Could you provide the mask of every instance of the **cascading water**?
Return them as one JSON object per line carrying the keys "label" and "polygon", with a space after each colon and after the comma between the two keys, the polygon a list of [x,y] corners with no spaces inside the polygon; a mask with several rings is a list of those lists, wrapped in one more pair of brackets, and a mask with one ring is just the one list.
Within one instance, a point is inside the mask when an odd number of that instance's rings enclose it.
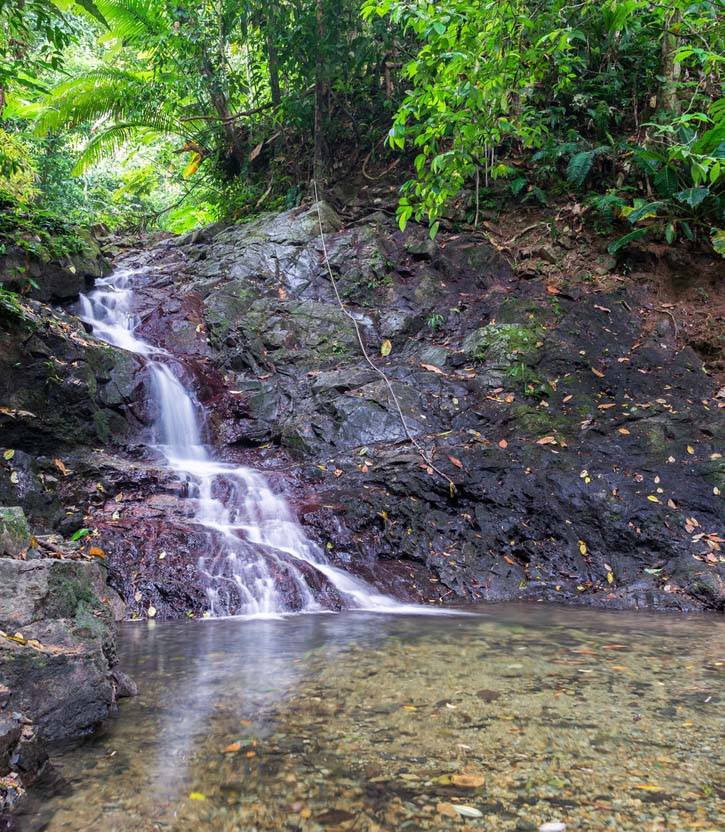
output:
{"label": "cascading water", "polygon": [[174,370],[178,363],[172,354],[137,337],[135,333],[139,321],[134,311],[134,280],[142,276],[138,271],[122,270],[96,282],[96,289],[80,298],[80,315],[98,338],[143,357],[150,376],[150,393],[155,413],[153,428],[154,445],[172,471],[187,483],[191,520],[209,530],[210,547],[199,559],[199,568],[208,580],[209,611],[212,616],[232,615],[263,616],[298,610],[321,610],[312,586],[329,582],[348,608],[398,610],[406,608],[376,591],[366,583],[329,564],[320,548],[306,537],[285,499],[271,490],[261,473],[215,459],[202,439],[202,407]]}

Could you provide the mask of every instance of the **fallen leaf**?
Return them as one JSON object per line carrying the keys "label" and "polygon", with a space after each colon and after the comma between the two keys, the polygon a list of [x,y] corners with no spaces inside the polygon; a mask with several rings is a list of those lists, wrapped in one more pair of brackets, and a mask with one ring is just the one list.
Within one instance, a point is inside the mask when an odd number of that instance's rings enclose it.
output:
{"label": "fallen leaf", "polygon": [[604,373],[595,368],[591,368],[592,371],[594,375],[600,378],[604,378]]}
{"label": "fallen leaf", "polygon": [[503,449],[507,448],[508,447],[508,443],[505,439],[501,439],[498,443],[498,446]]}
{"label": "fallen leaf", "polygon": [[228,745],[223,749],[223,753],[234,753],[240,751],[242,746],[239,742],[235,742]]}
{"label": "fallen leaf", "polygon": [[587,553],[587,545],[585,541],[581,540],[578,541],[579,550],[582,555],[586,555]]}
{"label": "fallen leaf", "polygon": [[694,455],[695,451],[693,447],[689,445],[687,447],[687,453],[691,455]]}
{"label": "fallen leaf", "polygon": [[13,458],[15,454],[15,450],[11,449],[7,449],[3,454],[3,458],[8,461],[12,459]]}
{"label": "fallen leaf", "polygon": [[634,784],[633,788],[641,790],[660,791],[661,787],[651,784]]}
{"label": "fallen leaf", "polygon": [[536,444],[540,445],[557,444],[557,439],[553,436],[545,436],[536,441]]}
{"label": "fallen leaf", "polygon": [[204,801],[206,800],[206,796],[204,794],[197,792],[191,792],[188,796],[190,800],[200,801]]}
{"label": "fallen leaf", "polygon": [[10,478],[11,483],[16,484],[18,484],[19,479],[18,476],[17,471],[12,471]]}
{"label": "fallen leaf", "polygon": [[148,611],[147,609],[147,614],[149,618],[153,618],[156,616],[157,612],[156,608],[153,606],[149,606]]}
{"label": "fallen leaf", "polygon": [[92,556],[101,558],[105,560],[106,556],[103,550],[97,547],[89,547],[88,554]]}
{"label": "fallen leaf", "polygon": [[382,343],[380,349],[380,354],[385,357],[391,354],[392,348],[392,344],[389,339],[385,339]]}
{"label": "fallen leaf", "polygon": [[65,476],[69,475],[69,471],[60,458],[54,459],[54,464],[59,471]]}
{"label": "fallen leaf", "polygon": [[448,454],[448,458],[451,463],[460,469],[462,469],[463,465],[461,461],[457,458],[453,456],[449,455]]}
{"label": "fallen leaf", "polygon": [[648,495],[647,498],[650,501],[656,503],[661,504],[661,502],[656,495]]}
{"label": "fallen leaf", "polygon": [[[442,376],[446,376],[446,373],[438,367],[430,364],[422,363],[420,366],[428,371]],[[382,352],[382,347],[381,350]]]}
{"label": "fallen leaf", "polygon": [[483,786],[485,781],[484,777],[482,775],[472,774],[455,774],[451,776],[451,783],[456,786],[467,788],[477,788]]}
{"label": "fallen leaf", "polygon": [[630,431],[628,429],[624,428],[619,428],[618,431],[620,434],[625,435],[630,435]]}

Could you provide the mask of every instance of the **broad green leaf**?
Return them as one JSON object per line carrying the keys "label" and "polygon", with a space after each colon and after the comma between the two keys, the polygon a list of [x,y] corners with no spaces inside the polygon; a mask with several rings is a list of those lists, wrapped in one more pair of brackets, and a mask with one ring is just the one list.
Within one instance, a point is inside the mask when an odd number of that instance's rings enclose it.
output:
{"label": "broad green leaf", "polygon": [[70,539],[73,541],[77,541],[90,534],[90,529],[86,528],[82,528],[74,532]]}
{"label": "broad green leaf", "polygon": [[630,243],[643,237],[648,233],[649,229],[645,228],[641,228],[633,231],[613,243],[608,246],[608,253],[612,254],[616,253]]}

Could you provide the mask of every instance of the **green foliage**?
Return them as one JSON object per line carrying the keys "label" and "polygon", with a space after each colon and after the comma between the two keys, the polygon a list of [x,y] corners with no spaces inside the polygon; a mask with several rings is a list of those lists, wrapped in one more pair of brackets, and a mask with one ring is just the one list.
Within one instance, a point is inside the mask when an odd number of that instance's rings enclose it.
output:
{"label": "green foliage", "polygon": [[71,224],[51,211],[36,208],[19,201],[10,194],[0,192],[0,242],[3,252],[15,247],[43,260],[59,259],[69,255],[82,253],[85,249],[85,244]]}
{"label": "green foliage", "polygon": [[[364,0],[363,13],[368,20],[381,15],[415,39],[418,50],[403,69],[409,87],[394,118],[387,140],[392,148],[414,152],[415,177],[404,184],[398,212],[401,228],[412,217],[434,223],[465,187],[497,177],[496,155],[528,153],[531,174],[516,171],[509,188],[513,196],[546,198],[537,181],[579,190],[603,185],[610,193],[599,203],[608,218],[614,215],[613,185],[623,192],[677,183],[655,212],[669,223],[667,237],[675,239],[680,230],[713,227],[713,242],[722,224],[722,151],[725,144],[725,102],[721,77],[725,61],[725,20],[719,2],[620,0],[605,3],[550,0],[535,4],[521,0],[506,3],[448,0],[435,5],[420,0]],[[649,219],[637,204],[628,217],[632,223]]]}

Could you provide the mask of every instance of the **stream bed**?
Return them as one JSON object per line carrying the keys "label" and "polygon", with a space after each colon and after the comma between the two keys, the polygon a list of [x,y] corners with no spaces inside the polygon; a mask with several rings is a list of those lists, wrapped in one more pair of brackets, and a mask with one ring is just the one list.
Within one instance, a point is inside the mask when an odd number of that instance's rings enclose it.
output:
{"label": "stream bed", "polygon": [[360,832],[436,829],[532,830],[547,829],[668,831],[725,830],[725,620],[709,616],[675,617],[530,605],[493,605],[467,616],[413,616],[355,612],[293,616],[276,620],[220,620],[124,624],[120,632],[121,666],[139,682],[139,697],[121,702],[120,714],[91,739],[53,758],[54,770],[25,804],[19,820],[23,832],[151,832],[155,830],[218,832],[353,830]]}

